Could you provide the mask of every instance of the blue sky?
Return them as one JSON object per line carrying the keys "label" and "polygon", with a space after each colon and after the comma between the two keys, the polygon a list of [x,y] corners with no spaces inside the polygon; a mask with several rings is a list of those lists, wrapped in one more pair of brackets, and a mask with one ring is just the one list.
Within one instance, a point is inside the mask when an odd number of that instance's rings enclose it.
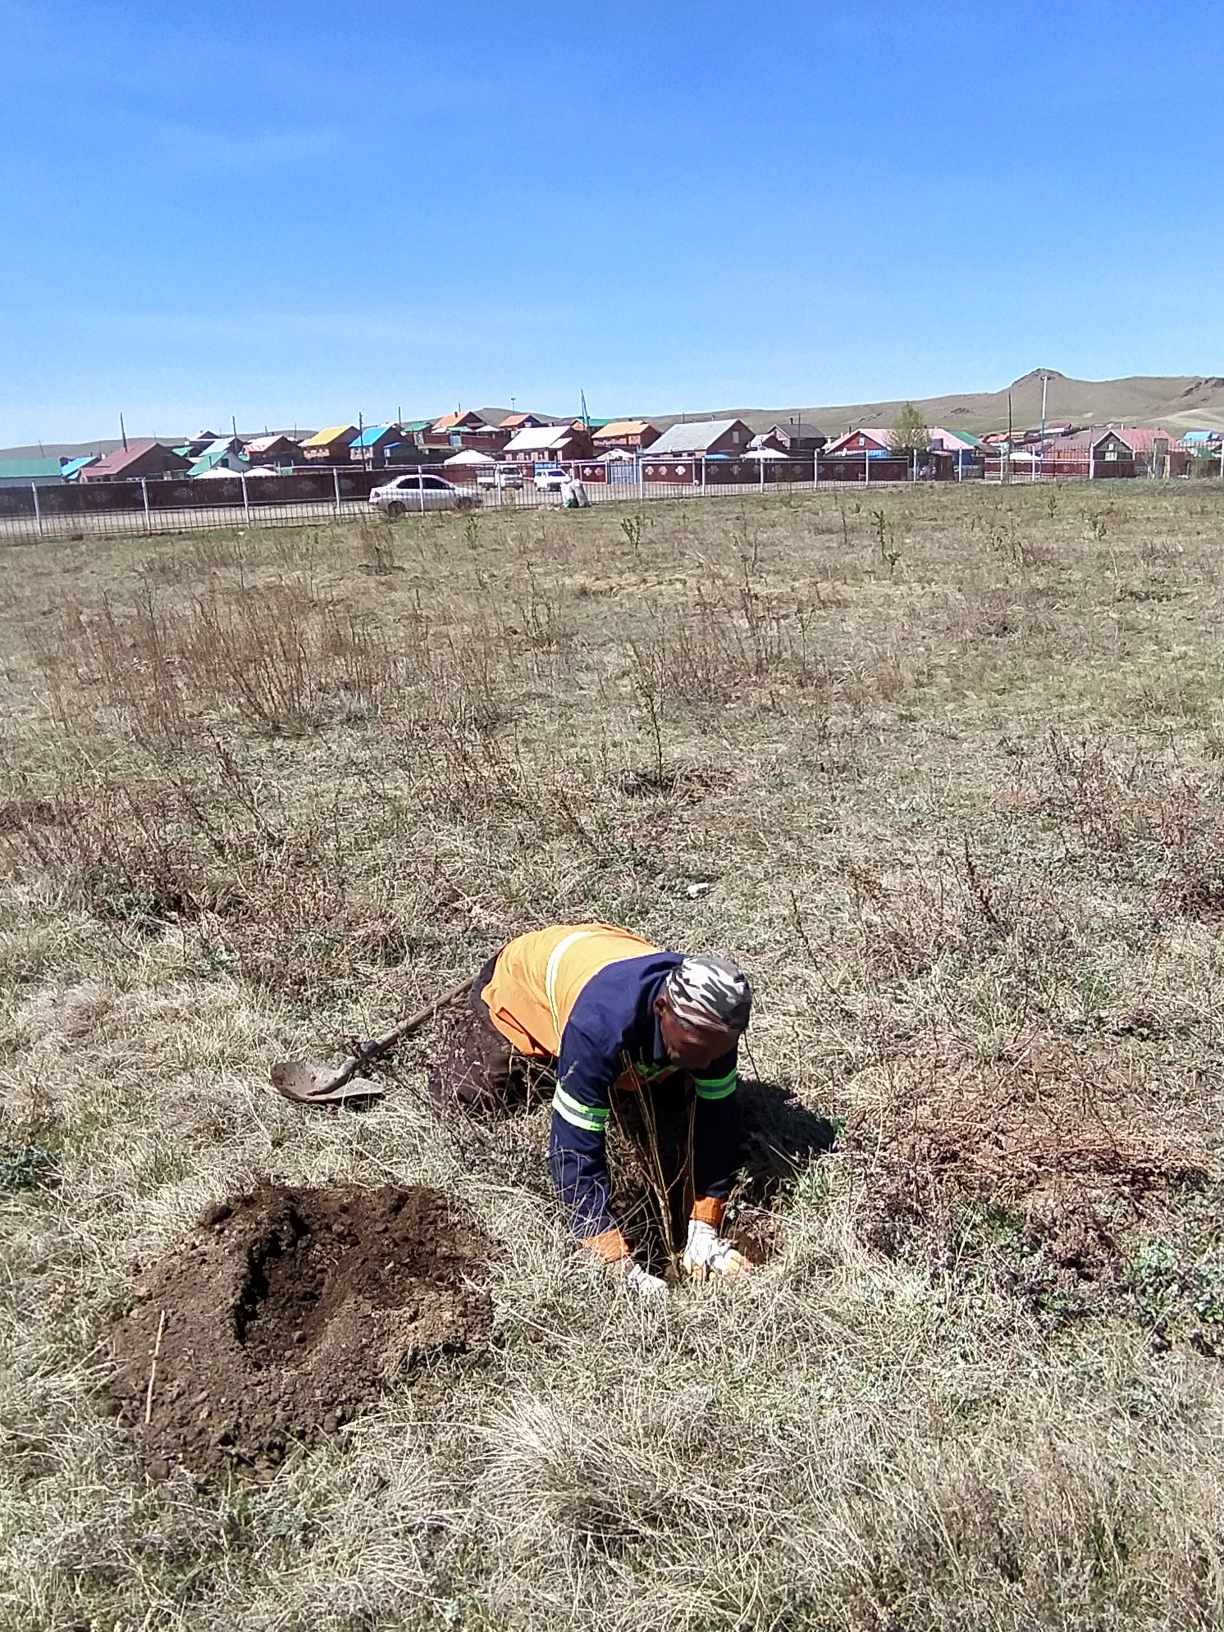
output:
{"label": "blue sky", "polygon": [[1075,375],[1224,372],[1219,298],[1224,232],[1219,166],[1224,27],[1218,7],[1132,5],[1011,8],[880,3],[841,11],[797,4],[578,7],[498,3],[288,6],[1,2],[0,443],[115,436],[120,409],[132,434],[185,432],[237,418],[241,429],[421,414],[493,403],[571,411],[584,388],[592,413],[815,404],[996,387],[1037,364]]}

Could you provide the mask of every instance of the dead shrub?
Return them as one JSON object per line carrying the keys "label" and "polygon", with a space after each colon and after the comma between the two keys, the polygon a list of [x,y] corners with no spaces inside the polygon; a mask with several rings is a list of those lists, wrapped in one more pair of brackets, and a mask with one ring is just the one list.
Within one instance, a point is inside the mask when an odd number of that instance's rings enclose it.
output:
{"label": "dead shrub", "polygon": [[1131,1082],[1102,1058],[1087,1056],[1071,1046],[1030,1041],[1010,1058],[987,1062],[934,1048],[882,1063],[855,1083],[861,1101],[848,1126],[850,1157],[869,1173],[873,1243],[895,1253],[922,1252],[950,1264],[966,1209],[993,1221],[993,1235],[1027,1256],[1039,1247],[1053,1265],[1086,1278],[1110,1277],[1125,1259],[1127,1239],[1152,1220],[1152,1208],[1181,1189],[1203,1187],[1211,1177],[1212,1163],[1202,1146],[1174,1137],[1155,1114],[1138,1115]]}
{"label": "dead shrub", "polygon": [[132,606],[121,609],[108,600],[96,612],[69,602],[52,627],[30,636],[31,653],[48,686],[48,698],[57,723],[70,732],[77,723],[84,697],[116,712],[143,740],[181,744],[218,716],[236,717],[255,730],[269,734],[306,732],[341,720],[366,717],[394,704],[406,677],[404,661],[369,620],[356,618],[333,601],[317,599],[298,583],[286,582],[260,588],[208,590],[184,608],[164,605],[147,584]]}

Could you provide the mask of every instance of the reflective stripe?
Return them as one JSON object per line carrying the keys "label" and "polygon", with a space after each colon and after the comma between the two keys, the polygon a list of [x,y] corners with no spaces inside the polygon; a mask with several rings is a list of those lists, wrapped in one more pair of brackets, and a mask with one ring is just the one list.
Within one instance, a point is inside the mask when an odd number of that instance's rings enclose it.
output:
{"label": "reflective stripe", "polygon": [[717,1079],[694,1079],[694,1086],[697,1097],[709,1100],[719,1100],[727,1097],[735,1091],[737,1086],[737,1071],[733,1070],[724,1077]]}
{"label": "reflective stripe", "polygon": [[552,951],[547,963],[545,977],[545,991],[550,1013],[560,1046],[561,1030],[557,1005],[556,984],[560,960],[566,951],[579,940],[590,937],[594,932],[590,930],[580,929],[572,932],[561,940]]}
{"label": "reflective stripe", "polygon": [[552,1107],[555,1113],[573,1126],[586,1130],[600,1133],[604,1132],[608,1114],[607,1110],[601,1110],[581,1105],[558,1088],[553,1096]]}
{"label": "reflective stripe", "polygon": [[610,1113],[608,1107],[593,1106],[579,1100],[567,1092],[561,1084],[556,1084],[554,1100],[558,1099],[567,1107],[577,1114],[584,1115],[606,1122]]}

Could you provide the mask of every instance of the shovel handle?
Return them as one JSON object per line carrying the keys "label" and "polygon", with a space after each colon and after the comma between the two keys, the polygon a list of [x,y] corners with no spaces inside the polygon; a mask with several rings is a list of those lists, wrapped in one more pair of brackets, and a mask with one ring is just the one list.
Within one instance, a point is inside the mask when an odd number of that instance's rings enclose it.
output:
{"label": "shovel handle", "polygon": [[467,994],[474,984],[476,976],[472,975],[454,985],[427,1005],[399,1022],[386,1032],[367,1043],[362,1050],[362,1059],[377,1058],[432,1019],[441,1009],[448,1006]]}

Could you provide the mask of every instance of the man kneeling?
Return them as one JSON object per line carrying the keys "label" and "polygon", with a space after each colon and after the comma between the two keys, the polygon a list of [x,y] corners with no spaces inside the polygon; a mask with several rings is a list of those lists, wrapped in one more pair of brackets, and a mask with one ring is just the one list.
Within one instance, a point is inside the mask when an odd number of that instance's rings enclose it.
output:
{"label": "man kneeling", "polygon": [[732,962],[713,956],[689,957],[657,947],[626,930],[599,924],[558,925],[513,939],[482,968],[469,999],[473,1034],[467,1073],[452,1089],[468,1110],[493,1112],[513,1104],[532,1060],[556,1072],[549,1154],[552,1179],[582,1246],[599,1260],[616,1268],[637,1292],[663,1292],[666,1283],[636,1265],[612,1211],[605,1137],[613,1091],[695,1096],[693,1131],[694,1195],[682,1266],[692,1277],[731,1276],[747,1270],[747,1261],[720,1233],[727,1197],[740,1154],[735,1103],[738,1043],[749,1022],[752,992],[745,976]]}

